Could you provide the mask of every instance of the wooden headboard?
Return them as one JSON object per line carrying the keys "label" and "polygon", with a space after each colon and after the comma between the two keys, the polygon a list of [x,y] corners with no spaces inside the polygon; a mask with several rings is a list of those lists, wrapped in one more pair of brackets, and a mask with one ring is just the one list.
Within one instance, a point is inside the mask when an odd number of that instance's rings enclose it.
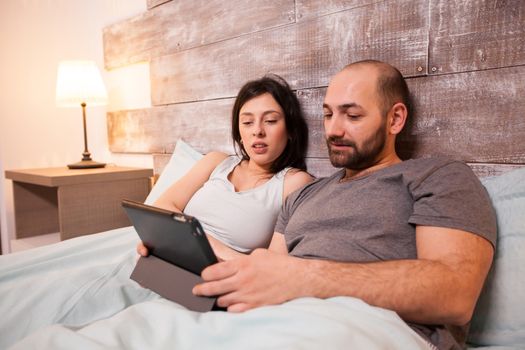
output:
{"label": "wooden headboard", "polygon": [[137,110],[125,110],[108,113],[108,133],[111,152],[153,153],[156,174],[162,170],[177,140],[181,138],[203,153],[213,150],[233,151],[230,135],[230,113],[234,96],[245,82],[271,72],[283,76],[296,92],[305,110],[310,130],[310,146],[308,152],[309,171],[318,177],[334,171],[328,161],[322,126],[322,101],[330,77],[347,63],[368,58],[383,60],[399,68],[406,78],[415,103],[415,110],[399,140],[398,147],[403,158],[431,155],[444,155],[468,162],[479,176],[494,175],[525,165],[525,2],[520,0],[501,2],[493,0],[464,1],[460,0],[357,0],[353,1],[323,0],[248,0],[232,1],[206,0],[184,1],[148,0],[148,12],[104,28],[105,68],[110,69],[142,61],[150,61],[152,108]]}

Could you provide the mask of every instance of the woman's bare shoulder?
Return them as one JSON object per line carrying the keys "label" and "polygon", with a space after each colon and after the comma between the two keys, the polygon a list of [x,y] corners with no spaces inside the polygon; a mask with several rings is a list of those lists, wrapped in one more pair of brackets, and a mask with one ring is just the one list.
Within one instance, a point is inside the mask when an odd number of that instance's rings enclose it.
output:
{"label": "woman's bare shoulder", "polygon": [[286,173],[284,181],[284,190],[283,197],[285,198],[291,193],[309,183],[315,179],[310,174],[305,171],[298,169],[292,168]]}
{"label": "woman's bare shoulder", "polygon": [[204,164],[208,166],[210,166],[214,168],[225,159],[229,157],[229,155],[225,153],[218,151],[212,151],[208,153],[199,161],[199,163]]}
{"label": "woman's bare shoulder", "polygon": [[211,151],[204,156],[204,158],[215,159],[220,159],[220,161],[224,160],[225,158],[229,157],[229,155],[223,152],[219,151]]}

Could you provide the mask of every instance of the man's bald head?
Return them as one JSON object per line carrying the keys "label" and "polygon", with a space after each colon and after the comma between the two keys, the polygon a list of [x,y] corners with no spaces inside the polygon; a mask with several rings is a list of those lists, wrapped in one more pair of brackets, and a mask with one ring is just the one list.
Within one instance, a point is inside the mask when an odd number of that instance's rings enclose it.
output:
{"label": "man's bald head", "polygon": [[349,64],[342,69],[342,71],[363,68],[363,67],[372,68],[377,71],[376,80],[376,88],[377,95],[380,101],[382,113],[385,117],[395,103],[401,102],[406,106],[408,111],[410,112],[410,99],[408,87],[401,73],[395,67],[383,62],[375,60],[364,60]]}

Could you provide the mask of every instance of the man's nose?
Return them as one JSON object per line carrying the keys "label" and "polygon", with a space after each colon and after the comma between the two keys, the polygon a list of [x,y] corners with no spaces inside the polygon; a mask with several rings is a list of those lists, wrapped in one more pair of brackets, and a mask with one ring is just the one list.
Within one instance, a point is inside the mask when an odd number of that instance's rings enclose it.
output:
{"label": "man's nose", "polygon": [[326,135],[329,136],[341,137],[344,135],[345,131],[343,123],[343,118],[333,115],[330,119],[325,119],[324,123],[325,131]]}

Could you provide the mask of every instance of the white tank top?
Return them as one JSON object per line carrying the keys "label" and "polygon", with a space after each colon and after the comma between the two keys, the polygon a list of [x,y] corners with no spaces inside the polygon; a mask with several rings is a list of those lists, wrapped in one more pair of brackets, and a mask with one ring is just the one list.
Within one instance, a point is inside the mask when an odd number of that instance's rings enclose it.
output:
{"label": "white tank top", "polygon": [[184,213],[196,217],[201,223],[205,232],[229,246],[241,252],[249,252],[256,248],[269,246],[278,214],[281,208],[285,173],[291,168],[283,169],[264,184],[245,191],[236,192],[232,183],[228,180],[228,176],[241,160],[238,156],[230,156],[220,163],[214,170],[209,179],[192,197],[185,207]]}

